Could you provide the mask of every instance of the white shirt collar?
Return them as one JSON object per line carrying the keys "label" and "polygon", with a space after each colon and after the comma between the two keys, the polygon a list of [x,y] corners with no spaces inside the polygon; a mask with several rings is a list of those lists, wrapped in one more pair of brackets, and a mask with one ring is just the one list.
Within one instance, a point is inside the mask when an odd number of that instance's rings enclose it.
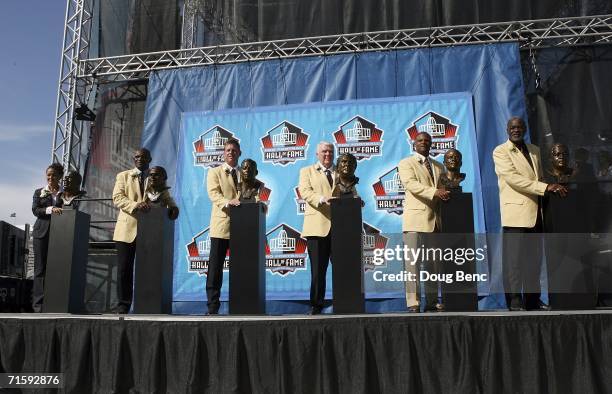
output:
{"label": "white shirt collar", "polygon": [[224,169],[225,170],[229,172],[230,171],[233,169],[236,170],[237,175],[239,173],[238,168],[238,166],[234,167],[231,167],[228,163],[224,162],[222,165]]}
{"label": "white shirt collar", "polygon": [[233,170],[235,170],[238,182],[239,184],[241,181],[241,172],[239,167],[238,166],[234,167],[231,167],[228,163],[224,162],[222,165],[223,168],[225,172],[229,174],[233,168]]}
{"label": "white shirt collar", "polygon": [[[135,167],[131,171],[131,175],[134,176],[140,176],[142,172],[142,171]],[[149,169],[147,169],[144,171],[145,175],[149,176],[148,175]]]}
{"label": "white shirt collar", "polygon": [[330,170],[331,172],[335,171],[334,165],[330,166],[329,168],[325,168],[325,167],[319,160],[316,165],[317,166],[317,170],[320,171],[325,172],[323,171]]}
{"label": "white shirt collar", "polygon": [[60,188],[54,193],[52,193],[50,189],[48,184],[42,188],[40,195],[41,198],[52,194],[53,198],[56,198],[59,193],[63,191],[63,189],[60,185]]}
{"label": "white shirt collar", "polygon": [[420,163],[422,163],[427,159],[431,161],[431,159],[427,158],[426,157],[422,155],[415,151],[413,154],[418,158]]}

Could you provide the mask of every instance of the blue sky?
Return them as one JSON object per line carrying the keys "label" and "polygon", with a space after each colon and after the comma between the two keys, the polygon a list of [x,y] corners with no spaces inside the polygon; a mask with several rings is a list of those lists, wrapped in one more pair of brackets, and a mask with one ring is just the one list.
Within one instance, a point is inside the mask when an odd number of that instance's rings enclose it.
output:
{"label": "blue sky", "polygon": [[[1,4],[0,23],[0,168],[4,169],[0,181],[0,219],[16,225],[33,224],[35,219],[31,212],[32,197],[34,189],[45,185],[44,170],[51,162],[51,150],[64,22],[66,6],[66,0],[3,0]],[[18,215],[15,219],[8,217],[13,211]]]}

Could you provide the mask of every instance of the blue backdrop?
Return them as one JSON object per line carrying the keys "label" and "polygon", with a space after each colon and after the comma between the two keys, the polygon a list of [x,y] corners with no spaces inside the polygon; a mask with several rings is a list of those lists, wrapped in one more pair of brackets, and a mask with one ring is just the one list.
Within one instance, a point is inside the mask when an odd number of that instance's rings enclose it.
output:
{"label": "blue backdrop", "polygon": [[[401,261],[390,261],[383,265],[373,265],[373,249],[394,248],[401,240],[401,217],[404,195],[397,173],[397,163],[411,153],[412,141],[419,131],[429,131],[433,136],[432,157],[441,161],[446,150],[457,147],[463,154],[463,170],[467,175],[463,188],[465,192],[473,192],[476,232],[485,232],[471,93],[435,95],[277,106],[183,114],[175,189],[174,193],[182,210],[176,232],[174,262],[174,299],[182,301],[204,301],[204,275],[207,270],[210,243],[208,233],[211,207],[206,190],[206,171],[222,162],[223,143],[229,138],[238,139],[242,146],[242,158],[253,158],[258,164],[258,178],[266,184],[262,198],[270,203],[267,218],[267,299],[309,299],[310,276],[305,241],[299,237],[303,221],[304,205],[297,190],[300,168],[314,163],[316,147],[320,141],[330,141],[335,145],[337,154],[347,151],[354,153],[359,161],[357,173],[360,179],[357,189],[365,204],[362,212],[364,224],[364,253],[366,292],[369,298],[400,297],[403,293],[403,282],[374,281],[372,277],[374,270],[396,274],[404,268]],[[331,298],[331,275],[328,275],[327,297]],[[226,297],[228,285],[224,285],[221,297]]]}
{"label": "blue backdrop", "polygon": [[[491,155],[493,148],[506,139],[505,126],[507,119],[514,115],[526,117],[519,52],[516,44],[483,45],[358,54],[246,63],[157,72],[150,77],[142,144],[152,150],[155,164],[168,168],[171,185],[175,182],[181,130],[181,117],[183,113],[333,101],[423,95],[457,92],[468,92],[472,93],[475,118],[475,130],[480,171],[485,223],[488,232],[497,232],[500,228],[497,182]],[[499,282],[501,272],[495,258],[490,268],[493,282]],[[495,253],[495,245],[489,245],[489,253]]]}

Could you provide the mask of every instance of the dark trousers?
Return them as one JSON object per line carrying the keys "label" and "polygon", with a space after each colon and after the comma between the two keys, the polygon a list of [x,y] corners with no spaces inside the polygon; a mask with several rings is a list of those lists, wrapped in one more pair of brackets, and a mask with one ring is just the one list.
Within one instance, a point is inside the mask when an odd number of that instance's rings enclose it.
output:
{"label": "dark trousers", "polygon": [[33,238],[34,258],[34,276],[32,292],[32,305],[34,312],[41,312],[43,303],[44,293],[44,281],[48,251],[49,239],[48,233],[46,237],[40,238]]}
{"label": "dark trousers", "polygon": [[331,231],[326,237],[307,237],[307,245],[309,257],[311,264],[311,276],[310,299],[311,306],[322,308],[324,303],[326,287],[326,275],[330,259],[332,255],[331,242]]}
{"label": "dark trousers", "polygon": [[503,227],[503,268],[504,286],[506,294],[506,301],[509,308],[512,302],[516,307],[518,302],[527,309],[537,309],[540,298],[540,278],[542,255],[542,221],[539,214],[535,226],[531,228]]}
{"label": "dark trousers", "polygon": [[217,313],[220,306],[220,296],[223,279],[223,268],[226,255],[229,248],[229,239],[214,238],[210,237],[211,243],[206,284],[207,304],[209,313]]}
{"label": "dark trousers", "polygon": [[117,256],[117,281],[116,292],[117,294],[116,309],[124,313],[128,312],[132,304],[133,290],[133,283],[134,261],[136,250],[136,240],[132,243],[116,242]]}

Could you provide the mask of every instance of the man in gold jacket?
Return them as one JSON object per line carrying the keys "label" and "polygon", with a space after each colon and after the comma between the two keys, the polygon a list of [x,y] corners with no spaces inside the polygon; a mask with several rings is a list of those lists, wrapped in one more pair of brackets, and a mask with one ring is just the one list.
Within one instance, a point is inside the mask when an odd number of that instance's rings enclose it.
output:
{"label": "man in gold jacket", "polygon": [[218,314],[220,303],[220,295],[223,278],[223,266],[229,247],[230,229],[229,206],[240,206],[238,191],[240,179],[240,170],[238,166],[238,160],[241,154],[239,142],[234,139],[229,139],[224,145],[224,163],[220,166],[208,170],[207,179],[207,191],[212,204],[212,209],[210,221],[210,238],[211,242],[206,287],[208,314],[213,315]]}
{"label": "man in gold jacket", "polygon": [[331,213],[330,202],[335,184],[336,173],[333,165],[334,153],[334,148],[331,143],[325,141],[318,143],[316,156],[318,160],[316,164],[305,167],[300,170],[298,189],[306,204],[302,234],[307,240],[307,245],[311,267],[311,283],[310,292],[311,314],[319,314],[323,307],[326,285],[326,274],[332,252],[331,237]]}
{"label": "man in gold jacket", "polygon": [[[116,243],[118,268],[117,273],[117,284],[116,288],[117,298],[113,311],[117,313],[127,313],[131,307],[133,291],[133,274],[134,260],[136,248],[137,224],[136,213],[149,211],[150,207],[149,203],[145,201],[145,193],[151,157],[149,150],[140,147],[135,153],[134,158],[135,168],[117,174],[112,196],[114,205],[119,209],[119,213],[114,232],[113,239]],[[162,204],[172,210],[176,208],[176,204],[168,192],[166,193]]]}
{"label": "man in gold jacket", "polygon": [[[398,168],[400,179],[405,190],[405,198],[403,208],[403,223],[402,227],[404,244],[409,248],[415,249],[421,246],[433,247],[434,233],[440,232],[441,222],[438,205],[440,200],[447,201],[450,197],[450,192],[437,187],[439,177],[444,170],[443,165],[428,157],[433,140],[427,132],[421,132],[416,136],[413,148],[414,154],[400,161]],[[437,263],[433,261],[408,261],[404,262],[406,271],[413,274],[416,281],[406,281],[406,299],[409,312],[420,312],[420,298],[419,277],[422,263],[424,268],[431,273],[435,273],[439,268]],[[424,284],[426,295],[425,311],[444,311],[444,305],[438,302],[438,283],[429,281]]]}
{"label": "man in gold jacket", "polygon": [[504,235],[503,244],[503,276],[508,308],[512,311],[543,309],[548,309],[540,300],[540,267],[542,255],[541,240],[538,234],[542,232],[542,216],[540,198],[547,192],[557,193],[564,198],[568,190],[560,184],[548,184],[541,182],[542,174],[540,151],[538,147],[524,141],[526,126],[524,120],[518,117],[511,117],[507,124],[508,141],[496,147],[493,152],[493,156],[498,182],[500,201],[501,221]]}

